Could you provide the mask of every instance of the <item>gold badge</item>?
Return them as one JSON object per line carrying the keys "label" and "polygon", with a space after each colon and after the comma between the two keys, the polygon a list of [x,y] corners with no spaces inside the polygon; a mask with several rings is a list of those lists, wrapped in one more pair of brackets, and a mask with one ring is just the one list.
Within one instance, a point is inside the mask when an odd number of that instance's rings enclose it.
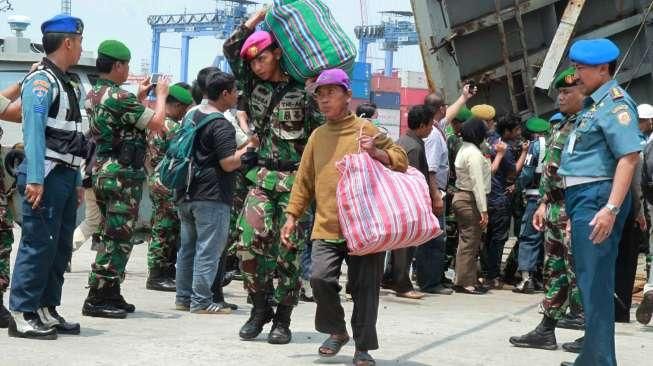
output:
{"label": "gold badge", "polygon": [[621,98],[624,96],[622,90],[619,88],[615,87],[611,89],[611,91],[612,99],[616,99]]}
{"label": "gold badge", "polygon": [[574,84],[575,80],[575,76],[573,74],[569,74],[564,77],[564,80],[567,85],[571,85]]}
{"label": "gold badge", "polygon": [[617,116],[618,120],[620,124],[626,126],[630,123],[631,119],[630,114],[626,111],[622,112],[620,112]]}
{"label": "gold badge", "polygon": [[253,46],[249,48],[247,52],[249,58],[253,58],[257,56],[259,52],[259,50],[257,46]]}

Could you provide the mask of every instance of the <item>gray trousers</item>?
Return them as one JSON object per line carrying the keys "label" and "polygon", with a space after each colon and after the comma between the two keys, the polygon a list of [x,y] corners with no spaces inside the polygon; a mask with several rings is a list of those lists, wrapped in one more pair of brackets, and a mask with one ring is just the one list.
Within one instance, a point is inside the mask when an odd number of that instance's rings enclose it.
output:
{"label": "gray trousers", "polygon": [[[384,252],[363,256],[350,256],[348,260],[348,281],[354,306],[351,322],[356,349],[364,351],[379,349],[376,328],[379,300],[380,284],[383,273]],[[342,334],[347,333],[344,310],[341,304],[339,293],[341,289],[339,278],[341,274],[341,266],[347,255],[346,245],[329,243],[319,240],[314,240],[312,251],[312,263],[311,284],[315,301],[317,305],[315,323],[317,331],[328,334]]]}

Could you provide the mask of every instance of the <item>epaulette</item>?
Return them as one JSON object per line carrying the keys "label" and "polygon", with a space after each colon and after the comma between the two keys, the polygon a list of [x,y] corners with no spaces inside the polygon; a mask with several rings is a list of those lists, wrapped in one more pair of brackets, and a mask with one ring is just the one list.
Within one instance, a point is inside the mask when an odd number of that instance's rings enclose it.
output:
{"label": "epaulette", "polygon": [[624,94],[621,88],[617,87],[614,87],[610,89],[610,93],[613,100],[619,99],[624,97]]}

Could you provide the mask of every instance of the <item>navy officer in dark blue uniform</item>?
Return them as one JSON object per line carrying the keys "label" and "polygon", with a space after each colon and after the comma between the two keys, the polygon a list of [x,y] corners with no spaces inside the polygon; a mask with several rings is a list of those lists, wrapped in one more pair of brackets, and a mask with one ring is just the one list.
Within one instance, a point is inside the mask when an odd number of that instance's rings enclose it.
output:
{"label": "navy officer in dark blue uniform", "polygon": [[[559,173],[563,177],[565,186],[565,202],[570,219],[572,251],[578,284],[585,313],[586,327],[584,345],[573,366],[616,366],[614,334],[614,311],[615,265],[621,233],[630,209],[630,185],[643,143],[638,128],[638,117],[635,103],[613,78],[619,53],[618,47],[608,39],[579,40],[570,47],[569,58],[576,68],[576,77],[583,94],[588,95],[574,127],[564,148]],[[563,365],[572,365],[564,361]]]}

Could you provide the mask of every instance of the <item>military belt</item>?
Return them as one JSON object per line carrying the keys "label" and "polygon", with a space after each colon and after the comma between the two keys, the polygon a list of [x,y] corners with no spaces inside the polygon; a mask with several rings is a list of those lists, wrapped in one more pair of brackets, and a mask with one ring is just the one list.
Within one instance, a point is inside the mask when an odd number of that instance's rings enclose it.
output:
{"label": "military belt", "polygon": [[299,162],[295,162],[291,161],[274,159],[259,159],[258,165],[272,171],[293,171],[297,170],[299,166]]}

